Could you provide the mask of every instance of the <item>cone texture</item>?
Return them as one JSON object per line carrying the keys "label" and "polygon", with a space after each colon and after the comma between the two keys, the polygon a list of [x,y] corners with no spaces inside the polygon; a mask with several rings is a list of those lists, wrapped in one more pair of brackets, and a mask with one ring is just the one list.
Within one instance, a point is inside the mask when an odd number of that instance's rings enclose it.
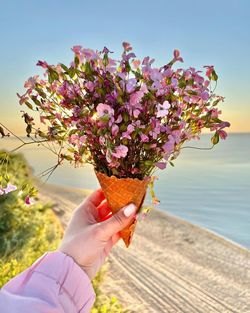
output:
{"label": "cone texture", "polygon": [[[110,177],[100,172],[96,171],[96,175],[112,212],[115,213],[125,206],[130,203],[134,203],[138,211],[142,205],[145,197],[147,188],[149,181],[148,179],[140,180],[136,178],[118,178],[114,176]],[[136,224],[135,218],[131,223],[120,232],[121,237],[125,243],[128,248],[130,245]]]}

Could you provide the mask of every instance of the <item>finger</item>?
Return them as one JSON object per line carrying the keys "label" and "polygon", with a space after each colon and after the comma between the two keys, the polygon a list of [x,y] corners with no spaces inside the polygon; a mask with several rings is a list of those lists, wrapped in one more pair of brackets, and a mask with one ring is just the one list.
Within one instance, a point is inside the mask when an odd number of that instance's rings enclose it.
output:
{"label": "finger", "polygon": [[86,198],[85,203],[91,204],[96,207],[99,206],[99,205],[105,198],[104,194],[101,188],[100,188],[96,190],[90,195]]}
{"label": "finger", "polygon": [[123,208],[115,214],[114,214],[108,219],[101,223],[100,228],[101,226],[103,237],[108,238],[119,232],[131,222],[134,217],[136,213],[136,207],[133,203],[130,204]]}
{"label": "finger", "polygon": [[121,239],[121,235],[118,233],[117,233],[113,235],[112,238],[113,245],[114,245]]}
{"label": "finger", "polygon": [[107,243],[104,249],[105,257],[108,256],[113,246],[119,241],[121,237],[119,233],[117,233],[113,235]]}
{"label": "finger", "polygon": [[97,207],[98,214],[99,216],[99,218],[101,221],[104,220],[104,219],[107,215],[111,213],[111,210],[106,199]]}

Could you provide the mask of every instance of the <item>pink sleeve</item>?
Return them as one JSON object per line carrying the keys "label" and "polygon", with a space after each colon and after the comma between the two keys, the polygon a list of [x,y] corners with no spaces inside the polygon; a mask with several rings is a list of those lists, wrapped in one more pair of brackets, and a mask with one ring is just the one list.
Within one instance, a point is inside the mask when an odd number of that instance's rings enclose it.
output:
{"label": "pink sleeve", "polygon": [[61,252],[47,252],[40,258],[29,268],[8,282],[0,291],[0,308],[1,313],[25,313],[29,312],[44,313],[84,313],[90,311],[95,299],[95,294],[90,280],[86,273],[74,262],[72,258]]}

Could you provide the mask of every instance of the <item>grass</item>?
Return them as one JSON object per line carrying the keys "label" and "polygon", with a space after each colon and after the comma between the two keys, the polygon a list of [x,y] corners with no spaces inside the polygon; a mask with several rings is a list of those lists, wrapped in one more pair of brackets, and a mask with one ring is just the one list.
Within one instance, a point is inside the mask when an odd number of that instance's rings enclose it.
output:
{"label": "grass", "polygon": [[[18,195],[18,191],[15,191],[0,197],[0,288],[11,279],[31,265],[34,261],[47,251],[51,251],[56,249],[63,235],[63,230],[60,222],[52,210],[50,205],[41,203],[37,200],[35,204],[29,206],[25,205],[22,197]],[[25,184],[33,185],[31,172],[29,167],[21,154],[6,154],[6,152],[0,151],[0,164],[3,164],[0,168],[0,174],[5,176],[7,172],[11,183],[19,187]],[[104,294],[101,289],[101,285],[107,271],[107,264],[97,275],[93,282],[96,295],[96,300],[91,313],[123,313],[127,312],[118,301],[116,297],[109,297]]]}

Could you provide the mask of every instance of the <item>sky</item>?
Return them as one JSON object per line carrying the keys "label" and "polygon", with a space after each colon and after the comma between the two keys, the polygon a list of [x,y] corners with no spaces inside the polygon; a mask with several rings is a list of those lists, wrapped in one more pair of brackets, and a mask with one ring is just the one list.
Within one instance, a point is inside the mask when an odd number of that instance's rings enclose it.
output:
{"label": "sky", "polygon": [[75,45],[100,50],[106,45],[118,57],[122,50],[121,42],[126,41],[131,43],[138,58],[149,56],[156,59],[156,67],[167,63],[172,57],[173,49],[179,49],[184,60],[184,67],[193,66],[200,69],[204,65],[214,65],[219,77],[217,93],[226,97],[221,108],[223,112],[222,119],[230,121],[231,125],[230,132],[250,132],[250,10],[250,1],[246,0],[189,1],[181,0],[176,1],[150,0],[108,0],[104,1],[56,0],[31,1],[25,0],[18,0],[6,1],[0,0],[0,121],[17,133],[24,133],[25,126],[21,118],[20,107],[16,94],[24,92],[23,84],[27,78],[36,74],[41,74],[41,69],[35,66],[38,60],[45,60],[49,63],[56,64],[60,62],[69,64],[73,56],[71,47]]}

